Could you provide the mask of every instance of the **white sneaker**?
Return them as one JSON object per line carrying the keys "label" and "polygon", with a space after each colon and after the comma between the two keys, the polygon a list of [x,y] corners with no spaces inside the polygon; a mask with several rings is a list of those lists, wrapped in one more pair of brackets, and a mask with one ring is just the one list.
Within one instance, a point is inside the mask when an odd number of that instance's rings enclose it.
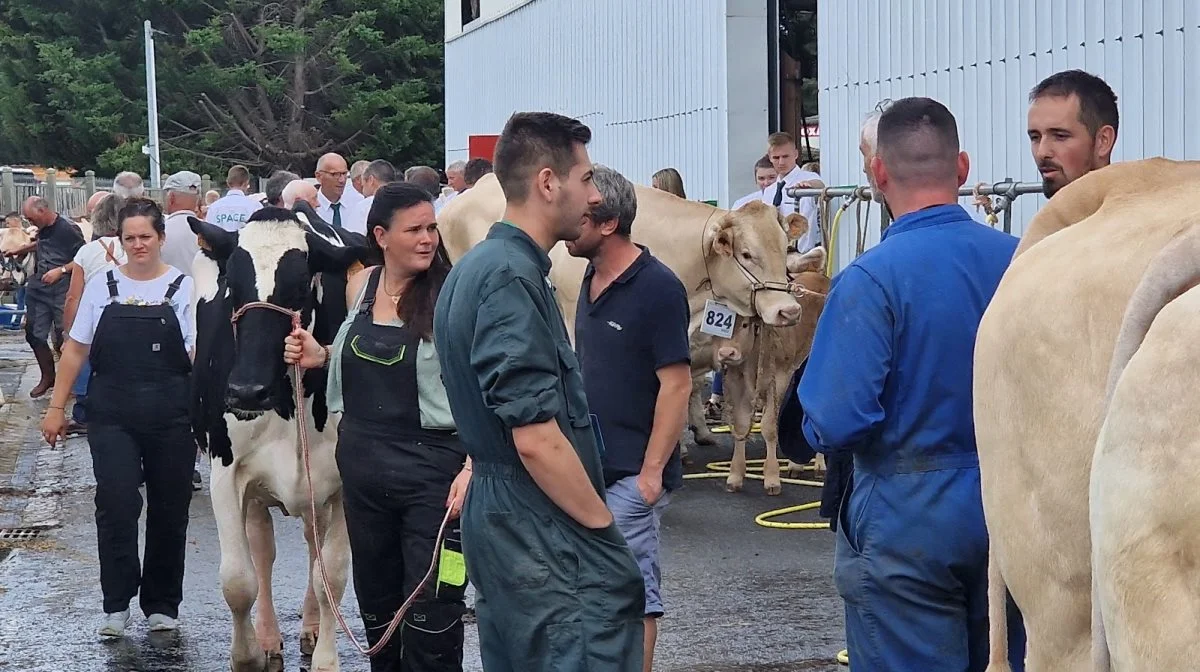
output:
{"label": "white sneaker", "polygon": [[152,614],[147,618],[147,623],[150,631],[156,632],[169,631],[173,631],[178,628],[178,624],[177,620],[163,614]]}
{"label": "white sneaker", "polygon": [[123,637],[124,631],[130,620],[130,613],[128,609],[123,611],[114,613],[106,614],[103,623],[98,629],[98,635],[105,637]]}

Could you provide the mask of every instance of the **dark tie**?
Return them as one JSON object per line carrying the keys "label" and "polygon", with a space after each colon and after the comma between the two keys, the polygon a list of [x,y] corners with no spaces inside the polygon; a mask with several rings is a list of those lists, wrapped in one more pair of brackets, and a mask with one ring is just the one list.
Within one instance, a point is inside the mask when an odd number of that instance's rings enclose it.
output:
{"label": "dark tie", "polygon": [[784,183],[785,182],[781,181],[777,183],[777,189],[774,197],[773,204],[776,208],[781,206],[783,195]]}
{"label": "dark tie", "polygon": [[333,212],[333,218],[332,225],[334,228],[341,229],[342,227],[340,212],[341,204],[340,202],[338,203],[331,203],[331,207]]}

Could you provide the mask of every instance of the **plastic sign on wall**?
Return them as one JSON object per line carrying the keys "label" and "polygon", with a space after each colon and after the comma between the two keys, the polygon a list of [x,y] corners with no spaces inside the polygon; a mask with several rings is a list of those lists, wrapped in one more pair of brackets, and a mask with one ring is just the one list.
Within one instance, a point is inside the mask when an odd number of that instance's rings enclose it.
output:
{"label": "plastic sign on wall", "polygon": [[469,159],[481,158],[494,163],[494,157],[495,149],[499,136],[497,135],[469,135],[468,154]]}

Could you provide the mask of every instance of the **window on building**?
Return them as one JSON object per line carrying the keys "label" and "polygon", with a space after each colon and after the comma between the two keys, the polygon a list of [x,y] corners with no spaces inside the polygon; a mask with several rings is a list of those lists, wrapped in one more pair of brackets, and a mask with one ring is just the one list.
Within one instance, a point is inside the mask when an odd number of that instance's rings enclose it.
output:
{"label": "window on building", "polygon": [[471,22],[480,19],[480,0],[461,0],[462,25],[465,26]]}

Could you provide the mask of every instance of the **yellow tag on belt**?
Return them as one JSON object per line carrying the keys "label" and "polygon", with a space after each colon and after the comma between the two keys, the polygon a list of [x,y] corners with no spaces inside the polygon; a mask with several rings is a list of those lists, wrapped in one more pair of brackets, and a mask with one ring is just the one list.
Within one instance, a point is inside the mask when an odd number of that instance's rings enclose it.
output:
{"label": "yellow tag on belt", "polygon": [[462,553],[443,547],[439,561],[438,580],[442,583],[454,586],[464,586],[467,579],[465,560]]}

